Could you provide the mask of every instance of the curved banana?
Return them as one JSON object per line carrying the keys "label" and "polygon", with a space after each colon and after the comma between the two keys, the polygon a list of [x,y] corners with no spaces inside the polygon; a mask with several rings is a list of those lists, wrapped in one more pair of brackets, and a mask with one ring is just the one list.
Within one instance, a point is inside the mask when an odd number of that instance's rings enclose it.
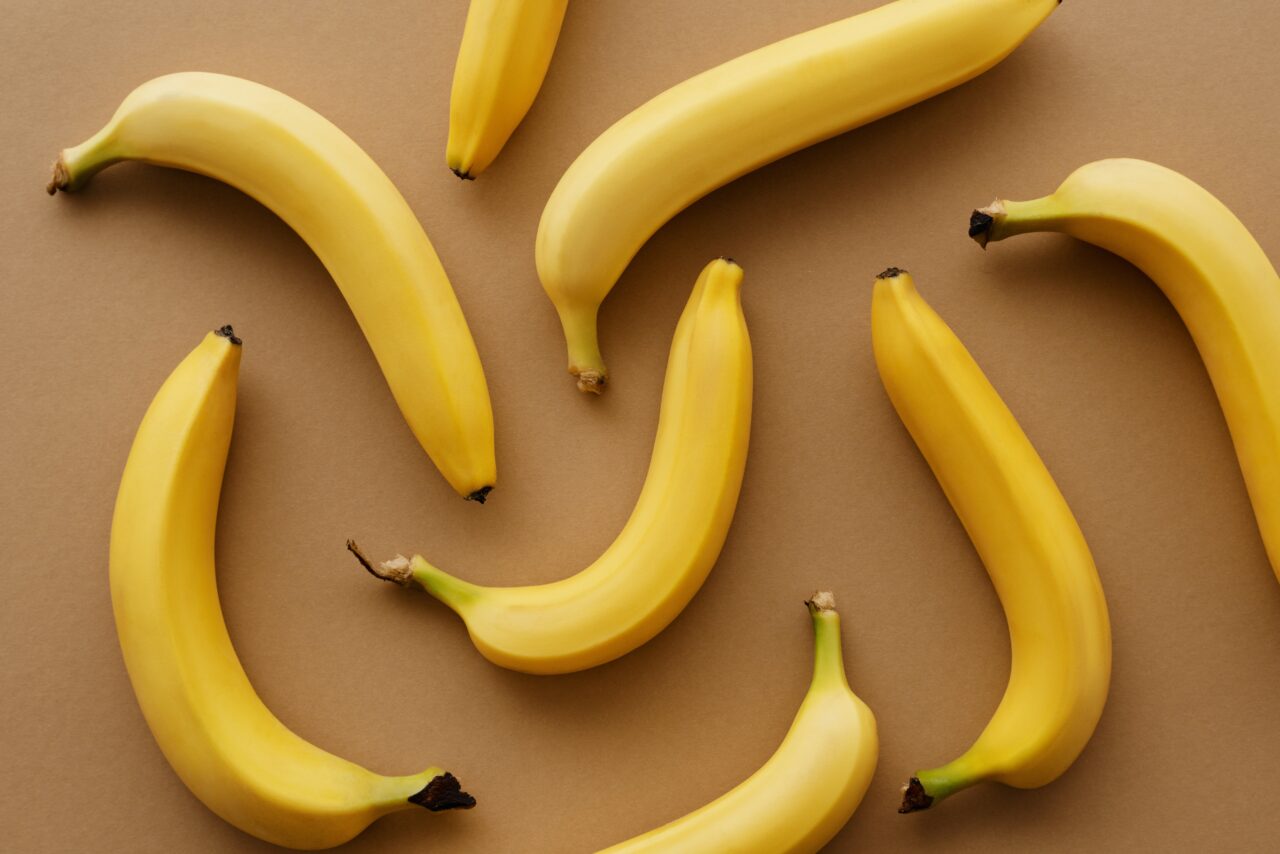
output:
{"label": "curved banana", "polygon": [[878,756],[878,738],[874,714],[848,686],[842,657],[839,618],[832,593],[819,592],[807,603],[812,616],[815,645],[814,671],[810,687],[783,742],[768,762],[747,780],[709,804],[662,827],[606,849],[611,854],[723,854],[727,852],[757,852],[803,854],[819,851],[848,821],[860,803],[874,773]]}
{"label": "curved banana", "polygon": [[1280,276],[1255,239],[1225,205],[1193,181],[1167,168],[1141,160],[1111,159],[1086,165],[1067,178],[1053,195],[1030,202],[999,201],[972,215],[970,233],[982,246],[1025,232],[1058,231],[1115,252],[1141,269],[1161,288],[1189,330],[1211,378],[1229,428],[1272,570],[1280,577]]}
{"label": "curved banana", "polygon": [[240,342],[229,326],[209,335],[172,373],[153,401],[140,426],[121,480],[111,531],[110,584],[116,624],[125,662],[142,712],[165,757],[190,790],[216,814],[247,833],[276,844],[299,849],[327,848],[348,841],[380,816],[418,804],[434,811],[475,805],[452,775],[434,767],[413,776],[382,777],[319,749],[291,732],[261,703],[239,662],[222,617],[215,577],[214,536],[218,504],[235,411]]}
{"label": "curved banana", "polygon": [[492,163],[532,105],[542,84],[554,52],[568,0],[471,0],[453,79],[450,103],[450,123],[446,154],[447,166],[461,179],[472,180]]}
{"label": "curved banana", "polygon": [[872,326],[876,363],[891,401],[933,471],[986,566],[1008,620],[1012,651],[1011,674],[1006,692],[989,724],[966,754],[941,767],[919,772],[908,785],[900,812],[920,810],[984,779],[1026,789],[1045,785],[1064,773],[1085,747],[1099,719],[1108,693],[1111,664],[1110,626],[1103,591],[1086,542],[1068,506],[1029,440],[962,343],[919,295],[909,274],[892,268],[878,278],[873,296]]}
{"label": "curved banana", "polygon": [[900,0],[876,9],[784,40],[742,56],[678,84],[625,116],[595,140],[567,170],[546,204],[536,239],[536,265],[542,283],[559,314],[568,348],[569,369],[583,391],[599,393],[608,376],[597,342],[597,310],[637,251],[667,220],[714,189],[782,156],[897,111],[974,78],[1008,56],[1057,6],[1060,0]]}
{"label": "curved banana", "polygon": [[631,516],[615,541],[591,566],[564,580],[539,586],[480,587],[455,578],[416,556],[411,561],[401,556],[376,568],[349,544],[366,569],[381,578],[406,586],[418,585],[461,615],[479,652],[494,663],[515,670],[539,674],[572,672],[608,662],[644,644],[674,619],[699,589],[720,553],[736,507],[747,455],[752,399],[752,355],[739,297],[742,269],[727,258],[712,262],[702,271],[678,325],[668,361],[656,439],[646,480]]}
{"label": "curved banana", "polygon": [[200,173],[232,185],[270,208],[306,241],[333,276],[365,334],[399,406],[415,436],[453,488],[465,497],[482,502],[496,481],[492,411],[482,367],[463,313],[437,256],[411,209],[385,174],[347,135],[308,107],[268,87],[233,77],[206,73],[179,73],[153,79],[130,93],[104,128],[80,145],[61,152],[48,192],[78,190],[100,169],[123,160],[138,160]]}

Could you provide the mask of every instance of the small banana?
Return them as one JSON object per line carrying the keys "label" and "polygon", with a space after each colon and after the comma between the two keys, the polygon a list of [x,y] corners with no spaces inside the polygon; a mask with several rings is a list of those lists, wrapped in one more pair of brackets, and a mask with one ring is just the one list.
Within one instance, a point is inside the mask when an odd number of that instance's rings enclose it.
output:
{"label": "small banana", "polygon": [[1045,785],[1064,773],[1085,747],[1101,715],[1108,691],[1111,665],[1110,627],[1103,591],[1088,546],[1068,506],[1029,440],[965,347],[918,293],[909,274],[895,268],[882,273],[875,285],[872,315],[874,351],[880,375],[893,405],[933,471],[986,566],[1008,620],[1012,652],[1011,674],[1006,692],[989,724],[966,753],[942,767],[918,772],[907,787],[900,813],[923,809],[964,788],[989,779],[1024,789]]}
{"label": "small banana", "polygon": [[550,64],[569,0],[471,0],[455,69],[450,100],[450,122],[446,156],[447,166],[460,178],[471,181],[492,163],[535,100]]}
{"label": "small banana", "polygon": [[122,477],[111,530],[110,583],[115,620],[124,659],[139,705],[163,754],[189,789],[216,814],[245,832],[272,843],[298,849],[321,849],[346,842],[382,815],[419,805],[433,811],[471,807],[475,803],[452,775],[434,767],[414,775],[386,778],[321,750],[292,733],[262,704],[243,670],[228,635],[220,607],[215,575],[214,546],[217,510],[234,417],[241,346],[229,325],[207,336],[163,384],[141,423]]}
{"label": "small banana", "polygon": [[599,136],[565,172],[545,207],[536,237],[536,264],[541,283],[557,309],[568,348],[569,369],[583,391],[600,393],[608,375],[597,342],[597,310],[637,251],[668,219],[716,188],[782,156],[910,106],[980,75],[1013,51],[1058,5],[1060,0],[897,0],[884,6],[766,46],[688,79],[637,108]]}
{"label": "small banana", "polygon": [[1114,252],[1143,270],[1161,288],[1188,328],[1204,362],[1225,415],[1265,547],[1274,572],[1280,578],[1280,276],[1255,239],[1225,205],[1193,181],[1165,167],[1139,160],[1115,159],[1091,163],[1077,170],[1050,196],[1027,202],[997,201],[991,207],[973,212],[969,233],[981,246],[1018,234],[1041,231],[1062,232]]}
{"label": "small banana", "polygon": [[179,73],[153,79],[130,93],[104,128],[80,145],[61,152],[48,192],[79,190],[97,171],[122,160],[138,160],[200,173],[232,185],[269,207],[306,241],[333,276],[365,334],[401,410],[421,445],[457,492],[482,503],[496,481],[492,411],[482,366],[463,313],[437,256],[411,209],[386,175],[347,135],[308,107],[268,87],[233,77],[207,73]]}
{"label": "small banana", "polygon": [[416,555],[411,561],[401,556],[376,567],[349,544],[366,569],[378,577],[406,586],[419,586],[461,615],[479,652],[499,666],[535,674],[567,673],[606,663],[644,644],[674,619],[700,588],[720,553],[734,513],[746,462],[752,402],[752,355],[740,301],[741,267],[726,258],[709,263],[700,275],[677,327],[668,362],[656,439],[646,480],[631,516],[615,541],[591,566],[564,580],[535,587],[480,587],[455,578]]}
{"label": "small banana", "polygon": [[878,762],[878,739],[875,719],[869,707],[849,689],[842,658],[839,618],[832,593],[820,591],[807,603],[812,616],[815,648],[813,679],[803,702],[778,750],[756,773],[717,800],[669,824],[605,850],[611,854],[725,854],[729,852],[785,852],[803,854],[819,851],[849,821],[866,792]]}

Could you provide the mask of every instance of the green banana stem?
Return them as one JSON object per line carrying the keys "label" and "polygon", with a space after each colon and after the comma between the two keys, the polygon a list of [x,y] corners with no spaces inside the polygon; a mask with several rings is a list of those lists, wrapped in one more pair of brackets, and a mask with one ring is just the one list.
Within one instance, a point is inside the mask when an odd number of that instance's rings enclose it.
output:
{"label": "green banana stem", "polygon": [[990,242],[995,242],[1020,234],[1039,231],[1056,230],[1055,226],[1062,218],[1051,195],[1037,200],[1023,202],[998,200],[987,207],[975,210],[970,217],[969,236],[984,248]]}
{"label": "green banana stem", "polygon": [[904,814],[926,809],[955,793],[988,779],[986,775],[974,772],[964,756],[937,768],[918,772],[905,787],[902,804],[898,811]]}
{"label": "green banana stem", "polygon": [[412,580],[428,593],[458,613],[462,613],[466,605],[475,600],[480,591],[478,586],[454,577],[432,565],[419,555],[415,555],[409,563]]}
{"label": "green banana stem", "polygon": [[560,309],[559,314],[568,347],[569,371],[578,378],[579,391],[596,394],[602,393],[608,377],[608,373],[598,346],[597,306]]}
{"label": "green banana stem", "polygon": [[401,555],[377,565],[367,558],[354,540],[348,539],[347,548],[355,557],[366,571],[378,578],[407,588],[415,583],[431,595],[460,614],[465,606],[476,599],[481,589],[476,585],[456,578],[432,565],[419,555],[415,555],[411,560]]}
{"label": "green banana stem", "polygon": [[78,146],[63,150],[54,165],[52,178],[45,188],[53,196],[59,190],[70,192],[82,188],[97,172],[124,159],[116,149],[110,124]]}
{"label": "green banana stem", "polygon": [[839,616],[835,609],[834,596],[828,592],[819,592],[807,603],[813,622],[815,651],[812,687],[837,687],[847,690],[848,684],[843,660]]}

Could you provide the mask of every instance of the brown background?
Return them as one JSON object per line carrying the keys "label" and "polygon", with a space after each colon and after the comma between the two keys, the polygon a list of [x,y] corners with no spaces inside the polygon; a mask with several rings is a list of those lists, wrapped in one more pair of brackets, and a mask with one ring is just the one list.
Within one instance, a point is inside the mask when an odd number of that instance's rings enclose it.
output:
{"label": "brown background", "polygon": [[[962,233],[969,210],[994,196],[1041,196],[1084,161],[1120,154],[1154,159],[1200,180],[1243,218],[1271,257],[1280,257],[1277,89],[1280,7],[1268,0],[1070,0],[1005,64],[960,90],[764,169],[699,202],[649,241],[604,307],[601,330],[616,383],[603,400],[583,399],[567,378],[558,324],[533,272],[533,238],[542,203],[573,156],[621,114],[690,74],[776,39],[876,5],[876,0],[595,0],[573,3],[540,101],[490,172],[463,186],[443,166],[449,85],[466,2],[4,2],[0,68],[0,237],[4,447],[0,848],[15,851],[260,851],[269,848],[216,819],[186,792],[153,744],[134,702],[116,645],[105,575],[109,522],[119,472],[144,409],[164,378],[210,327],[231,321],[246,341],[241,400],[217,540],[226,619],[250,677],[280,719],[321,746],[386,773],[447,765],[481,801],[472,814],[403,813],[375,824],[350,851],[579,852],[622,839],[705,803],[753,771],[780,741],[807,682],[811,650],[802,598],[830,585],[843,604],[850,680],[881,721],[880,768],[860,811],[830,849],[896,851],[1268,850],[1280,832],[1280,802],[1269,773],[1280,751],[1280,592],[1266,562],[1221,414],[1191,340],[1158,289],[1122,260],[1060,237],[1026,237],[982,253]],[[186,68],[240,74],[300,98],[346,130],[387,170],[417,212],[449,270],[485,361],[498,424],[499,488],[486,508],[458,501],[410,436],[340,295],[307,247],[270,213],[230,188],[181,172],[123,164],[79,196],[48,199],[42,190],[53,155],[96,130],[137,83]],[[882,391],[870,356],[870,278],[888,264],[904,265],[987,371],[1057,477],[1095,552],[1112,612],[1116,657],[1111,698],[1092,744],[1065,778],[1037,792],[986,786],[924,815],[896,816],[898,788],[912,770],[964,750],[997,704],[1009,667],[1005,622],[979,561]],[[376,554],[418,549],[462,576],[489,584],[549,581],[578,570],[607,546],[627,516],[645,473],[670,333],[700,266],[730,253],[747,268],[744,299],[756,353],[756,417],[745,487],[728,545],[703,591],[669,630],[624,660],[578,675],[544,679],[502,671],[475,654],[458,619],[428,598],[372,584],[341,548],[351,534]]]}

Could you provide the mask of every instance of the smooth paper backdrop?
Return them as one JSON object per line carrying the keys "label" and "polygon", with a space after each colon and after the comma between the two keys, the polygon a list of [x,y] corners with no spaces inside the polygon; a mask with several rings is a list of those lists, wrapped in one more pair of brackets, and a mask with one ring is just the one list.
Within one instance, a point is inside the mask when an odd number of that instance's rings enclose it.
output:
{"label": "smooth paper backdrop", "polygon": [[[209,328],[231,321],[245,342],[240,404],[217,539],[221,598],[239,655],[262,697],[287,725],[324,748],[389,774],[443,764],[480,800],[470,814],[402,813],[373,825],[348,851],[587,852],[699,807],[754,771],[781,740],[808,681],[812,650],[802,601],[819,586],[834,589],[843,612],[849,679],[879,717],[882,760],[868,796],[831,851],[1265,851],[1280,834],[1280,811],[1265,772],[1280,756],[1280,591],[1267,564],[1219,408],[1189,336],[1159,290],[1123,260],[1062,237],[1025,237],[981,251],[964,236],[969,210],[993,198],[1045,195],[1079,164],[1109,155],[1151,158],[1199,180],[1241,217],[1273,258],[1280,258],[1279,6],[1265,0],[1068,0],[1008,62],[959,90],[763,169],[697,203],[647,243],[604,306],[600,326],[614,382],[602,400],[581,397],[566,373],[560,328],[533,270],[533,238],[543,202],[576,153],[625,112],[678,81],[750,49],[876,5],[876,0],[576,0],[540,98],[491,171],[463,185],[444,168],[448,93],[466,2],[7,1],[0,4],[0,318],[3,592],[0,596],[0,848],[17,852],[268,851],[200,806],[166,765],[138,712],[117,647],[107,586],[107,541],[117,481],[138,422],[160,383]],[[82,194],[51,199],[43,191],[54,155],[97,130],[131,88],[158,74],[194,68],[240,75],[281,89],[335,121],[384,167],[418,214],[450,273],[485,362],[498,424],[499,486],[484,508],[457,499],[410,435],[340,294],[309,249],[268,211],[230,188],[187,173],[131,164],[108,169]],[[982,566],[879,385],[868,338],[871,279],[887,265],[905,266],[983,366],[1055,474],[1095,553],[1112,613],[1116,661],[1110,701],[1091,745],[1065,778],[1038,792],[985,786],[923,815],[897,816],[898,789],[914,769],[948,760],[970,745],[1001,697],[1009,662],[1005,622]],[[685,613],[653,642],[616,663],[582,674],[545,679],[498,670],[475,653],[459,620],[428,597],[374,583],[342,548],[350,535],[376,556],[415,550],[465,578],[487,583],[548,582],[580,569],[608,545],[628,515],[647,467],[670,334],[700,267],[722,253],[740,260],[757,369],[752,449],[737,519],[718,567]]]}

